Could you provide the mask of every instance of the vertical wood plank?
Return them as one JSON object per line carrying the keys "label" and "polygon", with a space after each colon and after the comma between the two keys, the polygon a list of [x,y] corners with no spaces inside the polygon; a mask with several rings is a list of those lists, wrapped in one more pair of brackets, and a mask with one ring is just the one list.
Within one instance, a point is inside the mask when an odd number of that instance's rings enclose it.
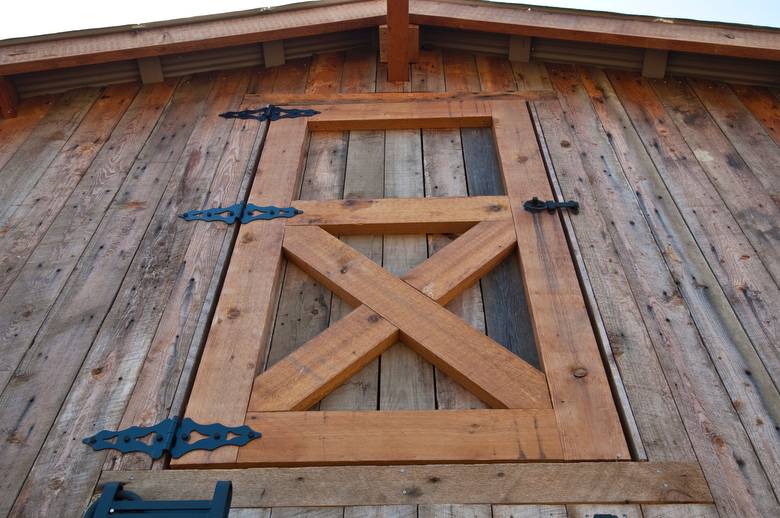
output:
{"label": "vertical wood plank", "polygon": [[473,505],[451,504],[426,504],[418,506],[418,518],[492,518],[491,505]]}
{"label": "vertical wood plank", "polygon": [[37,98],[20,101],[17,118],[0,120],[0,170],[23,143],[56,101],[58,96],[41,96]]}
{"label": "vertical wood plank", "polygon": [[597,346],[566,240],[559,220],[545,213],[533,215],[522,208],[523,201],[535,196],[551,200],[552,194],[526,106],[495,102],[493,106],[494,126],[498,157],[514,216],[521,267],[535,336],[557,417],[566,459],[628,459],[629,455],[602,361]]}
{"label": "vertical wood plank", "polygon": [[643,518],[640,507],[636,505],[616,505],[591,504],[587,505],[567,505],[567,514],[569,518],[593,518],[598,515],[613,515],[619,518]]}
{"label": "vertical wood plank", "polygon": [[[15,385],[14,397],[25,402],[16,407],[32,422],[17,424],[47,436],[41,448],[39,440],[19,444],[20,450],[17,455],[5,448],[1,454],[13,455],[11,463],[23,465],[21,458],[39,451],[11,515],[27,516],[33,508],[42,514],[56,514],[61,509],[82,509],[98,477],[105,455],[81,455],[80,439],[101,429],[117,426],[146,349],[136,350],[136,339],[147,334],[152,320],[159,317],[157,302],[168,294],[157,290],[157,283],[165,283],[178,268],[179,255],[190,234],[176,231],[177,225],[184,222],[177,217],[178,212],[204,198],[212,174],[204,157],[222,149],[223,142],[210,140],[219,125],[212,120],[225,107],[225,98],[216,93],[212,77],[202,77],[188,85],[182,84],[182,96],[174,101],[171,117],[144,149],[91,239],[37,335],[34,343],[18,372],[37,372],[27,383]],[[35,394],[36,410],[27,406],[26,389]],[[51,486],[60,482],[61,490],[51,494]],[[193,129],[182,131],[182,125]]]}
{"label": "vertical wood plank", "polygon": [[[137,84],[109,86],[95,102],[71,137],[68,143],[42,175],[40,180],[16,206],[8,208],[7,219],[0,229],[0,266],[3,276],[0,282],[1,297],[16,278],[22,266],[88,171],[93,170],[92,164],[96,162],[96,167],[103,165],[116,154],[115,147],[121,148],[125,140],[131,137],[133,118],[124,119],[124,125],[116,128],[119,135],[112,139],[112,133],[138,92]],[[133,111],[135,115],[143,114],[146,107],[142,104]],[[160,115],[157,111],[146,111],[146,115]]]}
{"label": "vertical wood plank", "polygon": [[734,84],[731,88],[745,107],[752,113],[755,118],[761,122],[767,132],[772,138],[776,144],[780,146],[780,100],[769,88],[755,86],[739,85]]}
{"label": "vertical wood plank", "polygon": [[[234,249],[201,360],[185,415],[199,422],[220,422],[228,426],[235,426],[243,423],[254,377],[268,347],[274,307],[276,303],[282,268],[281,243],[284,231],[284,220],[273,220],[260,227],[247,225],[239,227],[237,244]],[[305,118],[277,120],[266,136],[265,146],[279,152],[261,155],[255,179],[249,194],[249,201],[259,205],[289,206],[295,194],[302,160],[305,155],[307,130]],[[177,462],[193,462],[228,463],[235,462],[237,447],[224,447],[214,452],[193,452]],[[224,399],[222,393],[230,393],[232,398]],[[265,258],[262,262],[255,261],[258,256]]]}
{"label": "vertical wood plank", "polygon": [[546,505],[492,505],[493,518],[567,518],[566,506]]}
{"label": "vertical wood plank", "polygon": [[777,151],[777,143],[769,136],[764,128],[744,106],[726,84],[707,80],[689,78],[688,82],[692,87],[720,128],[763,184],[777,204],[780,205],[780,177],[777,173],[780,168],[780,155]]}
{"label": "vertical wood plank", "polygon": [[[560,96],[566,118],[556,120],[553,126],[559,128],[574,126],[569,137],[560,141],[561,153],[581,159],[572,165],[571,192],[583,197],[583,207],[608,207],[603,227],[616,247],[617,264],[621,264],[654,347],[654,355],[658,359],[693,447],[718,504],[728,514],[773,512],[767,493],[771,490],[720,380],[691,318],[688,307],[672,277],[656,242],[653,227],[668,231],[670,218],[665,215],[659,225],[654,223],[654,208],[645,209],[644,205],[664,194],[647,191],[637,198],[636,191],[645,183],[631,184],[626,175],[637,175],[640,179],[649,178],[653,170],[635,157],[623,169],[610,140],[622,139],[630,124],[625,115],[616,124],[621,130],[607,133],[600,124],[594,124],[593,107],[571,67],[549,66],[551,76]],[[634,406],[649,459],[654,460],[660,455],[688,458],[690,454],[676,431],[675,420],[668,417],[663,421],[655,410]],[[626,327],[617,327],[611,336],[618,336],[618,359],[632,359],[631,351],[641,351],[627,340],[635,335],[625,333]],[[663,388],[648,390],[644,388],[648,381],[636,380],[641,396]],[[628,376],[642,372],[638,367],[622,371]],[[603,99],[614,104],[620,101],[611,93]],[[666,398],[659,394],[653,398],[660,406]],[[584,196],[590,192],[589,186],[593,187],[595,199]],[[657,428],[648,427],[647,422],[658,420]],[[749,485],[760,489],[752,496]],[[587,176],[575,175],[581,169]],[[634,169],[641,163],[641,174]],[[662,429],[662,422],[668,422],[667,429]],[[605,261],[600,255],[593,260]],[[674,415],[670,409],[665,416]],[[741,460],[738,468],[735,457]]]}
{"label": "vertical wood plank", "polygon": [[0,224],[5,223],[11,210],[27,195],[69,140],[94,102],[99,96],[102,90],[95,88],[85,88],[63,93],[24,142],[0,171]]}

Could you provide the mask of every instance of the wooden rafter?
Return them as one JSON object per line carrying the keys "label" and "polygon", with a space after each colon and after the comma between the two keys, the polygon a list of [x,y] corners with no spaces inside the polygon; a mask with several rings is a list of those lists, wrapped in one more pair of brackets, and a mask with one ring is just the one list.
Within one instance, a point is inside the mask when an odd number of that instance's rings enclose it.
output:
{"label": "wooden rafter", "polygon": [[[378,26],[386,21],[386,0],[365,0],[355,2],[281,9],[235,17],[211,17],[178,22],[174,25],[162,23],[128,27],[112,32],[98,32],[29,39],[0,47],[0,76],[184,52],[188,52]],[[761,59],[780,60],[780,33],[776,30],[727,25],[662,20],[632,16],[607,15],[566,10],[529,9],[460,1],[424,0],[410,0],[406,24],[430,25],[558,39],[597,42],[618,45]]]}
{"label": "wooden rafter", "polygon": [[[348,379],[361,368],[399,339],[399,329],[366,306],[360,306],[258,376],[255,380],[249,406],[249,411],[305,410]],[[439,304],[446,304],[496,265],[511,252],[516,242],[512,223],[508,220],[503,222],[485,222],[481,223],[405,275],[402,279]]]}
{"label": "wooden rafter", "polygon": [[288,258],[347,302],[355,306],[364,304],[398,328],[402,341],[488,404],[496,408],[546,408],[550,405],[548,391],[544,374],[409,285],[398,279],[372,261],[321,229],[314,227],[291,227],[285,233],[283,248]]}
{"label": "wooden rafter", "polygon": [[409,0],[387,0],[387,24],[388,28],[387,55],[387,77],[389,81],[401,82],[409,80],[409,39],[408,35],[409,25]]}

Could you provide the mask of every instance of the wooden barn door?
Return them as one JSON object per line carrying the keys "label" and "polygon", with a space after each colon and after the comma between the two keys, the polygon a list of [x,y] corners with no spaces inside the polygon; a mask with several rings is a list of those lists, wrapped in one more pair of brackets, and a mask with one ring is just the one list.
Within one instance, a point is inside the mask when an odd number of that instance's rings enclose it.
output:
{"label": "wooden barn door", "polygon": [[[194,451],[171,463],[175,466],[211,465],[218,466],[471,462],[562,460],[629,460],[629,453],[558,214],[523,210],[523,202],[533,197],[553,199],[527,108],[520,100],[409,100],[401,102],[369,103],[348,102],[317,106],[318,115],[308,118],[282,119],[270,124],[249,202],[258,205],[292,206],[304,212],[294,217],[254,222],[241,226],[185,415],[201,423],[248,424],[264,436],[240,448],[227,446],[211,452]],[[507,195],[482,197],[312,201],[294,200],[310,131],[451,128],[459,127],[492,127]],[[485,410],[383,411],[306,411],[399,339],[489,405]],[[518,254],[542,370],[533,367],[443,307],[515,250]],[[286,257],[353,307],[353,311],[261,374],[257,374],[268,344],[276,296]],[[345,234],[452,233],[461,236],[399,279],[337,238]]]}

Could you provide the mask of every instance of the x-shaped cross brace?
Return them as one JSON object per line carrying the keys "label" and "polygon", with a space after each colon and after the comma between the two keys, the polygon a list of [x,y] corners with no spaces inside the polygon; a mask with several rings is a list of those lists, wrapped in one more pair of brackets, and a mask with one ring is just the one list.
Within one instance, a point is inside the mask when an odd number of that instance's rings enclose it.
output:
{"label": "x-shaped cross brace", "polygon": [[494,267],[511,252],[517,242],[512,220],[499,221],[483,221],[400,279],[317,226],[287,226],[282,247],[289,259],[356,308],[349,314],[256,377],[248,411],[305,410],[341,384],[398,340],[402,341],[494,408],[550,408],[550,397],[544,374],[442,307]]}

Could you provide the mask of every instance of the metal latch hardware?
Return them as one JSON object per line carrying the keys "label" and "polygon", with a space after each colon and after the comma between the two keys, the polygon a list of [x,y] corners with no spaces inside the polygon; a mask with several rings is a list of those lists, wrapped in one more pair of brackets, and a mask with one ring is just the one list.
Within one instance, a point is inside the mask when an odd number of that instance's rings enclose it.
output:
{"label": "metal latch hardware", "polygon": [[229,111],[220,114],[220,117],[227,118],[250,119],[255,119],[259,121],[276,121],[280,119],[290,118],[307,117],[314,116],[321,112],[311,109],[287,108],[273,105],[269,105],[265,107],[257,109],[248,109],[240,111]]}
{"label": "metal latch hardware", "polygon": [[244,224],[257,220],[269,220],[277,218],[291,218],[304,212],[293,207],[280,208],[275,206],[260,206],[250,203],[245,204],[241,202],[228,207],[220,207],[202,210],[191,210],[180,215],[180,217],[188,221],[222,221],[229,225],[235,223],[237,220]]}
{"label": "metal latch hardware", "polygon": [[230,481],[217,481],[212,500],[149,501],[145,501],[136,494],[123,489],[123,484],[118,482],[111,482],[103,485],[101,496],[87,509],[84,518],[109,518],[125,516],[129,518],[141,516],[148,518],[186,517],[191,518],[228,518],[232,496],[232,485]]}
{"label": "metal latch hardware", "polygon": [[546,210],[553,213],[557,209],[569,209],[576,214],[579,210],[579,203],[573,200],[560,202],[552,200],[546,201],[540,200],[536,197],[534,197],[530,200],[524,202],[524,209],[530,212],[537,213]]}
{"label": "metal latch hardware", "polygon": [[193,450],[205,450],[210,451],[226,445],[242,446],[253,440],[260,438],[262,434],[245,425],[234,427],[229,427],[218,423],[205,425],[197,423],[191,419],[185,418],[181,420],[177,417],[172,417],[152,426],[134,426],[118,431],[103,430],[94,435],[84,438],[83,442],[95,450],[114,449],[123,453],[138,452],[144,453],[155,459],[160,458],[167,450],[173,458],[178,458]]}

